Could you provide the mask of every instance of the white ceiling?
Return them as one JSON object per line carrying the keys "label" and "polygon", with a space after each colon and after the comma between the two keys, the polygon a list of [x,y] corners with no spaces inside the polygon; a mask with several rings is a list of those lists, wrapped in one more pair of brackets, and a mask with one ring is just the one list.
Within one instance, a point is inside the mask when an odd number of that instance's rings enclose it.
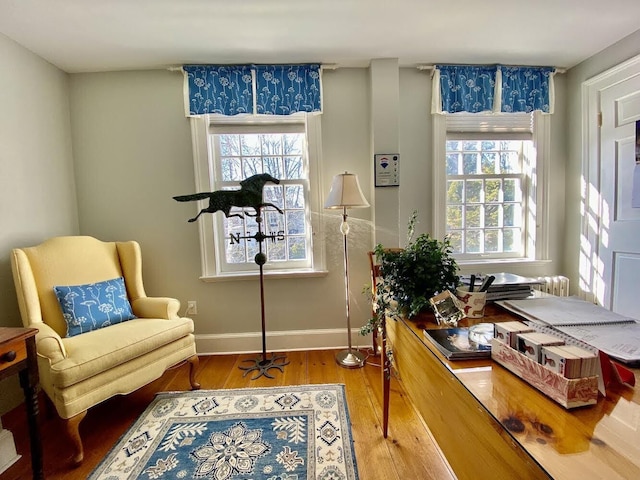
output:
{"label": "white ceiling", "polygon": [[317,62],[342,66],[366,66],[372,58],[398,58],[401,66],[440,63],[493,63],[571,67],[640,28],[640,0],[244,0],[0,0],[0,32],[65,71],[78,72],[162,68],[190,63],[288,63]]}

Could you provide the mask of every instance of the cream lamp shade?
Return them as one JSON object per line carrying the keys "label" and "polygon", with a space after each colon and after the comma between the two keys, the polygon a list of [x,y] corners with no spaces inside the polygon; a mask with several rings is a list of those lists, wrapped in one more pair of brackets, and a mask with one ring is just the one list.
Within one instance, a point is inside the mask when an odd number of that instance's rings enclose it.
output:
{"label": "cream lamp shade", "polygon": [[346,172],[334,176],[329,194],[325,202],[324,208],[329,209],[356,208],[365,208],[370,206],[363,194],[359,184],[357,175]]}

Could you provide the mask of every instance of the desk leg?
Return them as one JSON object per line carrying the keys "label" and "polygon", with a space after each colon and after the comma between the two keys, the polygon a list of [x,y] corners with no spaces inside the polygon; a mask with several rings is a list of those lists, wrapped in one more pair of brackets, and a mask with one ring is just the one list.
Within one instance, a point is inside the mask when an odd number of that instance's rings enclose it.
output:
{"label": "desk leg", "polygon": [[30,440],[33,478],[39,480],[44,478],[42,456],[42,449],[38,421],[38,406],[37,387],[39,378],[38,375],[35,344],[35,337],[27,338],[28,367],[19,373],[20,383],[25,395],[25,402],[27,413]]}
{"label": "desk leg", "polygon": [[390,383],[391,367],[387,351],[386,321],[384,318],[381,323],[380,335],[381,349],[381,364],[382,380],[383,402],[383,416],[382,423],[383,437],[387,439],[388,431],[389,403]]}

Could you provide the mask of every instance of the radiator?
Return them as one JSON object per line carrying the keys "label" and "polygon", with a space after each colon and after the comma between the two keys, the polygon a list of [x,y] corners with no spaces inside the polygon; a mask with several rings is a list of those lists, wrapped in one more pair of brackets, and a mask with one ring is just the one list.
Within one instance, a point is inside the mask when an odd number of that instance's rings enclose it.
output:
{"label": "radiator", "polygon": [[550,276],[538,277],[536,278],[543,283],[533,287],[536,289],[553,295],[560,296],[569,296],[569,280],[566,276],[557,275],[555,276]]}

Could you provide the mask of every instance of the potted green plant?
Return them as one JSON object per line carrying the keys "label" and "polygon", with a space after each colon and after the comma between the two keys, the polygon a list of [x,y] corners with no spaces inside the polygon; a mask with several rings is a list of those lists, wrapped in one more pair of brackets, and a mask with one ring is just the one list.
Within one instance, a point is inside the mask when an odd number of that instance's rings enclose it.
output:
{"label": "potted green plant", "polygon": [[432,237],[428,234],[420,234],[414,239],[417,212],[413,211],[408,226],[408,243],[404,249],[389,250],[379,243],[374,249],[380,268],[381,277],[377,281],[375,298],[372,298],[377,314],[360,330],[364,336],[376,329],[382,315],[393,316],[403,315],[410,318],[430,309],[429,299],[435,295],[446,290],[454,291],[459,284],[458,266],[452,255],[452,249],[448,237],[441,241]]}

